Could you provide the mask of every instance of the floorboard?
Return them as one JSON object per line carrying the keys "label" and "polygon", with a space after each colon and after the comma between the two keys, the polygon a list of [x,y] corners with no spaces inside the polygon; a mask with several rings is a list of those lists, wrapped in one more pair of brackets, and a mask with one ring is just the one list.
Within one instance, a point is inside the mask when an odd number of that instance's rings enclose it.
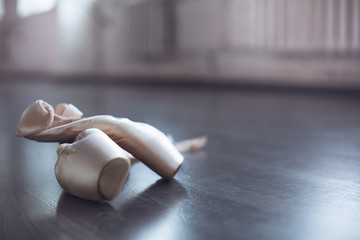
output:
{"label": "floorboard", "polygon": [[[138,85],[32,82],[5,81],[0,84],[0,239],[277,239],[360,239],[360,117],[360,93],[341,91],[319,91],[265,88],[207,88],[184,86],[177,88],[168,85],[152,87],[148,85]],[[39,143],[15,136],[18,121],[23,110],[37,99],[42,99],[53,105],[63,102],[71,103],[79,107],[85,115],[108,114],[148,123],[171,135],[177,140],[207,135],[210,141],[204,150],[185,154],[185,163],[173,181],[165,181],[140,163],[134,165],[125,186],[114,200],[105,204],[99,204],[74,197],[62,191],[55,178],[53,169],[56,159],[56,143]]]}

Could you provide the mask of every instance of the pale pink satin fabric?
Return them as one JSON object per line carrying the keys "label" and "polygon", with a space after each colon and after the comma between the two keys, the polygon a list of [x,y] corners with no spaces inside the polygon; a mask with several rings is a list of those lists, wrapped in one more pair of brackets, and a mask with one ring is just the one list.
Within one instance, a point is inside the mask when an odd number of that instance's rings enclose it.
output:
{"label": "pale pink satin fabric", "polygon": [[57,106],[55,112],[53,107],[49,104],[42,100],[38,100],[28,107],[23,113],[20,119],[19,126],[19,131],[17,132],[17,136],[24,137],[33,135],[41,132],[47,129],[64,124],[75,121],[81,118],[83,114],[81,111],[71,104],[62,103]]}
{"label": "pale pink satin fabric", "polygon": [[117,195],[128,176],[130,168],[130,161],[127,156],[126,152],[122,149],[103,132],[95,128],[91,128],[85,130],[77,136],[74,143],[70,144],[66,143],[60,144],[57,150],[58,158],[55,167],[55,175],[61,187],[69,193],[85,199],[101,202],[111,200]]}
{"label": "pale pink satin fabric", "polygon": [[51,105],[41,100],[39,100],[27,108],[20,119],[18,136],[23,136],[30,139],[43,142],[73,142],[75,137],[83,131],[90,128],[96,128],[102,131],[110,137],[115,143],[141,161],[151,169],[164,178],[172,178],[176,173],[180,167],[183,161],[183,157],[166,136],[161,132],[155,128],[147,124],[134,122],[125,118],[117,118],[107,115],[103,115],[80,119],[81,114],[75,115],[70,114],[66,116],[55,114]]}
{"label": "pale pink satin fabric", "polygon": [[118,118],[108,115],[104,115],[82,118],[82,112],[73,105],[63,103],[58,105],[55,110],[51,105],[42,100],[37,100],[23,112],[19,124],[18,136],[42,142],[60,142],[57,152],[58,160],[55,166],[55,174],[60,185],[67,191],[76,196],[95,201],[105,201],[114,198],[129,174],[130,160],[138,159],[163,178],[172,179],[181,167],[184,158],[179,151],[186,151],[202,148],[206,143],[206,137],[183,141],[174,145],[170,139],[157,129],[145,123],[134,122],[126,118]]}

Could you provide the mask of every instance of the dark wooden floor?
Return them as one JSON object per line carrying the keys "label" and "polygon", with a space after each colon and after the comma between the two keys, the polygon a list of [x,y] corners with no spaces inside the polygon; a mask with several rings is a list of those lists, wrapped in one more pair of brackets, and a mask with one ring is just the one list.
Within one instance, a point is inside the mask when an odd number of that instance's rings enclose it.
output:
{"label": "dark wooden floor", "polygon": [[[360,239],[360,93],[296,90],[256,89],[180,88],[99,84],[21,83],[7,81],[0,84],[0,239],[262,239],[286,240],[291,239]],[[141,164],[134,165],[126,185],[114,200],[104,205],[79,199],[63,192],[55,178],[53,169],[56,158],[56,143],[40,143],[16,137],[17,123],[23,110],[34,101],[41,98],[54,105],[61,102],[70,102],[77,106],[88,116],[99,114],[110,114],[152,124],[166,133],[171,133],[176,141],[205,134],[209,136],[209,143],[204,151],[187,154],[183,167],[173,181],[165,182]]]}

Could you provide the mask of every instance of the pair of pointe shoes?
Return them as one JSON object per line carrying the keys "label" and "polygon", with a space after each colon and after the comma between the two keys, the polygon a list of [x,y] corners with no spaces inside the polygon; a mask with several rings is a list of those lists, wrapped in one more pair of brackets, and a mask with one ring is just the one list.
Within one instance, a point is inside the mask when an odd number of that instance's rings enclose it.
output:
{"label": "pair of pointe shoes", "polygon": [[185,151],[202,148],[206,143],[206,137],[184,141],[175,145],[161,132],[148,124],[135,122],[125,118],[117,118],[107,115],[100,115],[82,119],[82,112],[71,104],[59,104],[55,109],[49,104],[42,100],[38,100],[25,110],[20,118],[18,136],[42,142],[61,142],[57,150],[58,160],[55,165],[55,175],[60,185],[68,192],[79,197],[100,202],[111,200],[117,195],[128,176],[132,160],[136,159],[141,161],[160,176],[167,179],[172,179],[180,168],[184,158],[179,151]]}

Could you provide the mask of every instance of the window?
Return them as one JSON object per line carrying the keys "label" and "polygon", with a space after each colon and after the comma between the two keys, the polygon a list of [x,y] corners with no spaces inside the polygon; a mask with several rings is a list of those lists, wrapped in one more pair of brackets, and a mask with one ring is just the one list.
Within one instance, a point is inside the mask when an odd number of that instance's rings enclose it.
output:
{"label": "window", "polygon": [[26,0],[18,0],[17,9],[18,16],[23,17],[21,18],[27,17],[31,15],[37,14],[49,11],[55,6],[57,1],[55,0],[30,0],[32,1]]}

